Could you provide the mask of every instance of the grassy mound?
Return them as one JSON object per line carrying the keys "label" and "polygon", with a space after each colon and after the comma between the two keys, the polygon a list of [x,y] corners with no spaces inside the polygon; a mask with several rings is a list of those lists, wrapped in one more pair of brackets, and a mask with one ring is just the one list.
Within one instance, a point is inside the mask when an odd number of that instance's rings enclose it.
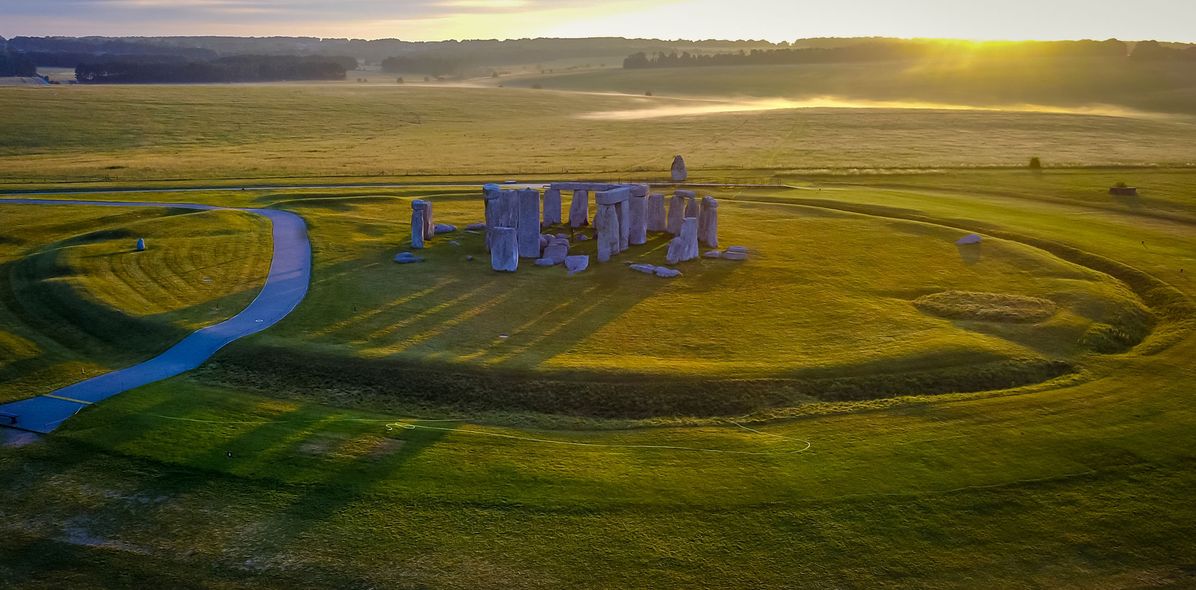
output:
{"label": "grassy mound", "polygon": [[1035,323],[1047,320],[1057,312],[1057,304],[1047,299],[1007,294],[960,291],[946,291],[920,297],[914,301],[915,306],[927,313],[950,319],[998,322],[1025,323]]}
{"label": "grassy mound", "polygon": [[[0,400],[6,401],[44,392],[157,354],[195,329],[218,322],[244,308],[258,292],[268,269],[271,249],[268,223],[251,214],[228,211],[181,213],[155,209],[115,211],[105,208],[0,205],[11,230],[11,239],[0,246]],[[145,237],[149,250],[136,253],[134,245],[137,237]]]}

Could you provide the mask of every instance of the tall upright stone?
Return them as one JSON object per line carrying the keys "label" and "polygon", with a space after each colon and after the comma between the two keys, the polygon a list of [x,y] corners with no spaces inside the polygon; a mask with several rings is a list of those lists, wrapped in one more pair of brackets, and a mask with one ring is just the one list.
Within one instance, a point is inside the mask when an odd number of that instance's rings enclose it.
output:
{"label": "tall upright stone", "polygon": [[688,176],[687,168],[684,159],[681,155],[676,155],[671,166],[671,178],[674,183],[686,182]]}
{"label": "tall upright stone", "polygon": [[648,231],[657,232],[664,232],[667,228],[667,218],[665,204],[665,198],[663,194],[651,194],[647,197],[646,210],[646,222]]}
{"label": "tall upright stone", "polygon": [[629,235],[628,242],[631,245],[641,245],[647,243],[647,204],[648,198],[641,196],[632,196],[629,202],[628,231]]}
{"label": "tall upright stone", "polygon": [[619,224],[619,229],[620,251],[625,251],[629,248],[630,242],[630,198],[619,203],[616,207],[616,211]]}
{"label": "tall upright stone", "polygon": [[489,230],[491,237],[491,261],[493,270],[501,272],[514,272],[518,269],[519,261],[519,253],[517,233],[516,228],[508,227],[494,227]]}
{"label": "tall upright stone", "polygon": [[699,257],[698,230],[698,218],[688,217],[683,220],[679,235],[671,241],[667,250],[666,259],[671,265],[695,259]]}
{"label": "tall upright stone", "polygon": [[574,190],[572,196],[570,208],[569,219],[570,227],[575,228],[585,227],[589,225],[588,217],[589,207],[589,190]]}
{"label": "tall upright stone", "polygon": [[562,198],[560,189],[550,187],[545,191],[543,199],[543,222],[544,226],[560,225],[562,221]]}
{"label": "tall upright stone", "polygon": [[597,256],[599,262],[608,262],[611,257],[620,253],[620,241],[618,215],[617,211],[618,205],[607,205],[599,204],[597,214],[595,218],[595,225],[597,232]]}
{"label": "tall upright stone", "polygon": [[420,208],[424,211],[424,233],[423,237],[425,241],[433,238],[435,234],[435,224],[433,220],[432,207],[432,202],[417,199],[412,202],[412,209]]}
{"label": "tall upright stone", "polygon": [[494,193],[488,198],[489,206],[487,210],[487,242],[492,251],[493,247],[493,229],[498,227],[516,228],[518,224],[518,214],[519,210],[518,195],[516,191],[508,190],[501,190]]}
{"label": "tall upright stone", "polygon": [[491,184],[486,184],[483,189],[483,197],[485,220],[485,234],[484,243],[488,252],[490,249],[491,238],[489,228],[496,227],[497,212],[502,191],[497,185]]}
{"label": "tall upright stone", "polygon": [[669,204],[667,218],[666,231],[674,235],[679,235],[682,221],[686,216],[687,204],[692,198],[693,193],[690,191],[676,191],[673,197],[669,200]]}
{"label": "tall upright stone", "polygon": [[700,242],[711,248],[718,248],[718,202],[713,196],[705,196],[701,202],[698,233]]}
{"label": "tall upright stone", "polygon": [[691,217],[698,218],[700,214],[700,207],[699,202],[695,195],[687,197],[686,203],[685,217]]}
{"label": "tall upright stone", "polygon": [[517,205],[516,218],[516,226],[518,239],[519,255],[523,258],[539,258],[541,253],[540,244],[540,196],[538,191],[534,189],[516,190]]}
{"label": "tall upright stone", "polygon": [[411,246],[415,249],[421,249],[425,247],[425,229],[426,225],[425,220],[426,210],[421,207],[415,207],[412,209],[411,224]]}

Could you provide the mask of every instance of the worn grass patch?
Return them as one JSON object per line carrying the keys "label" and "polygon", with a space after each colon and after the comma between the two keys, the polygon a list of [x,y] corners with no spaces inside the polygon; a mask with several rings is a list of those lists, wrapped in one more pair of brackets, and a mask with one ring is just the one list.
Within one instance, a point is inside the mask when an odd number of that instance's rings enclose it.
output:
{"label": "worn grass patch", "polygon": [[918,297],[913,304],[925,312],[941,317],[952,319],[997,322],[1022,323],[1035,323],[1047,320],[1055,314],[1058,308],[1056,303],[1047,299],[1007,294],[960,291],[947,291]]}

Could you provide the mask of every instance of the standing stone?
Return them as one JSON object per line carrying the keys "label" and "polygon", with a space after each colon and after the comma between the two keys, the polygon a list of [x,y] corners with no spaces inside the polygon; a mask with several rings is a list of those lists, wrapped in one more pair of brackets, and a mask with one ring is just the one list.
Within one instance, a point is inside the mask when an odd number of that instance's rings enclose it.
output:
{"label": "standing stone", "polygon": [[436,233],[433,218],[431,202],[417,199],[412,202],[412,206],[413,210],[418,208],[424,210],[423,219],[424,224],[423,233],[424,240],[432,239]]}
{"label": "standing stone", "polygon": [[678,183],[687,181],[688,174],[684,158],[680,155],[676,155],[673,161],[671,169],[671,177],[673,182]]}
{"label": "standing stone", "polygon": [[584,227],[589,225],[588,217],[589,205],[589,191],[585,190],[575,190],[573,192],[570,209],[569,219],[571,228],[577,228]]}
{"label": "standing stone", "polygon": [[532,189],[516,191],[516,222],[515,226],[517,230],[519,249],[519,255],[523,258],[539,258],[541,249],[540,244],[540,213],[539,209],[540,199],[539,191]]}
{"label": "standing stone", "polygon": [[144,238],[139,238],[136,243],[135,247],[137,252],[142,252],[146,250],[146,244]]}
{"label": "standing stone", "polygon": [[647,243],[647,220],[646,218],[647,198],[634,196],[629,200],[628,231],[629,235],[628,242],[631,245],[641,245]]}
{"label": "standing stone", "polygon": [[698,218],[688,217],[683,220],[679,236],[671,241],[667,252],[666,259],[670,264],[674,264],[695,259],[699,257],[699,248],[697,232],[698,226]]}
{"label": "standing stone", "polygon": [[543,211],[543,224],[546,226],[560,225],[562,221],[562,199],[560,189],[550,188],[544,192]]}
{"label": "standing stone", "polygon": [[501,227],[516,228],[518,223],[518,197],[516,191],[500,190],[492,194],[487,211],[487,243],[489,248],[493,249],[493,230]]}
{"label": "standing stone", "polygon": [[700,214],[700,207],[699,202],[696,197],[696,195],[687,196],[685,212],[685,217],[691,217],[698,218]]}
{"label": "standing stone", "polygon": [[677,191],[669,202],[666,231],[674,235],[678,235],[683,220],[686,216],[686,210],[689,191]]}
{"label": "standing stone", "polygon": [[608,262],[612,256],[620,252],[620,241],[617,205],[599,205],[598,211],[595,221],[597,233],[598,246],[597,257],[599,262]]}
{"label": "standing stone", "polygon": [[421,249],[425,247],[425,231],[426,227],[425,218],[426,210],[421,207],[416,207],[412,209],[411,226],[411,244],[413,249]]}
{"label": "standing stone", "polygon": [[501,272],[514,272],[518,269],[519,255],[517,229],[509,227],[495,227],[490,230],[491,236],[491,255],[492,269]]}
{"label": "standing stone", "polygon": [[667,219],[665,205],[665,198],[663,194],[651,194],[647,197],[646,210],[646,217],[647,231],[658,232],[664,232],[667,228]]}
{"label": "standing stone", "polygon": [[711,248],[718,248],[718,201],[711,196],[707,196],[702,199],[699,217],[699,241],[707,246]]}
{"label": "standing stone", "polygon": [[619,238],[620,252],[625,251],[629,248],[630,240],[630,199],[621,202],[616,208],[619,225]]}
{"label": "standing stone", "polygon": [[496,219],[499,200],[502,192],[497,185],[487,184],[483,190],[483,198],[485,217],[485,223],[479,227],[475,224],[471,225],[468,229],[485,231],[485,246],[488,251],[490,250],[491,237],[488,228],[497,227]]}

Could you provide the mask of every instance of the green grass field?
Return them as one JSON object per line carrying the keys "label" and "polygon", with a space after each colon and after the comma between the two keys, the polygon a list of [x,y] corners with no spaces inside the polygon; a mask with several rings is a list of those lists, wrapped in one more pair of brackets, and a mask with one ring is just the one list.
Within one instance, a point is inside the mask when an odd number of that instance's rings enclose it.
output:
{"label": "green grass field", "polygon": [[[181,587],[478,588],[917,587],[1183,588],[1194,584],[1195,369],[1196,171],[1184,168],[958,169],[934,163],[940,153],[980,166],[979,157],[1065,161],[1044,148],[1069,144],[1078,165],[1105,164],[1118,135],[1092,123],[1139,130],[1134,153],[1183,156],[1187,123],[1041,114],[908,112],[849,111],[708,116],[593,125],[594,132],[625,140],[603,165],[601,143],[562,143],[576,152],[550,152],[540,137],[571,129],[570,109],[615,108],[626,98],[567,95],[558,117],[534,91],[420,89],[449,110],[482,96],[511,110],[482,115],[491,143],[454,139],[445,121],[411,148],[397,135],[354,149],[297,158],[292,132],[325,149],[352,144],[351,132],[323,132],[365,120],[352,101],[310,114],[306,129],[267,124],[286,93],[277,87],[82,89],[108,100],[161,101],[148,119],[175,123],[130,134],[141,147],[95,132],[46,131],[77,146],[7,148],[0,165],[11,187],[100,178],[105,162],[123,160],[130,168],[110,171],[118,186],[173,178],[198,186],[236,177],[313,178],[343,168],[346,180],[389,179],[403,172],[363,170],[358,153],[442,176],[485,171],[457,169],[455,155],[468,153],[500,178],[528,173],[564,179],[570,160],[581,170],[636,179],[680,137],[727,137],[734,146],[675,149],[718,157],[718,171],[694,163],[696,176],[774,182],[803,188],[720,190],[723,240],[752,247],[750,262],[690,262],[675,283],[641,276],[613,263],[572,278],[541,268],[501,277],[486,270],[476,236],[438,237],[423,265],[400,267],[389,258],[405,247],[409,198],[431,197],[439,220],[462,225],[480,217],[476,190],[443,188],[208,191],[170,196],[185,201],[288,208],[309,221],[316,263],[310,298],[276,328],[232,345],[201,371],[137,390],[89,409],[34,445],[0,447],[0,576],[22,587]],[[238,213],[165,215],[149,211],[108,217],[80,207],[50,217],[5,206],[4,267],[40,269],[34,280],[0,274],[4,294],[42,287],[60,265],[73,269],[60,306],[93,315],[101,308],[126,338],[148,322],[167,334],[214,320],[253,290],[269,250],[255,219]],[[260,130],[226,130],[277,161],[222,155],[216,141],[164,149],[159,166],[145,163],[210,115],[209,129],[251,117],[243,104],[219,116],[186,105],[234,96],[256,106]],[[899,120],[919,127],[905,145],[860,142],[854,156],[808,146],[768,117],[821,118],[842,147]],[[136,233],[187,255],[153,260],[150,283],[193,285],[138,302],[128,294],[143,282],[118,263]],[[48,330],[9,307],[0,326],[5,350],[38,347]],[[58,347],[58,364],[123,361],[114,343],[72,338]],[[993,141],[961,144],[960,117],[1020,126],[1025,138],[989,128]],[[1064,364],[1067,371],[1009,382],[1014,362]],[[360,92],[332,86],[288,90],[309,103]],[[67,117],[80,94],[22,107]],[[952,244],[967,231],[986,235],[977,258]],[[1113,199],[1106,189],[1119,180],[1140,187],[1139,199]],[[203,290],[192,279],[214,263],[225,273]],[[759,157],[761,145],[780,146],[778,166]],[[631,256],[659,262],[659,247],[645,247]],[[839,167],[857,157],[872,173]],[[118,199],[160,199],[163,195],[128,193]]]}

